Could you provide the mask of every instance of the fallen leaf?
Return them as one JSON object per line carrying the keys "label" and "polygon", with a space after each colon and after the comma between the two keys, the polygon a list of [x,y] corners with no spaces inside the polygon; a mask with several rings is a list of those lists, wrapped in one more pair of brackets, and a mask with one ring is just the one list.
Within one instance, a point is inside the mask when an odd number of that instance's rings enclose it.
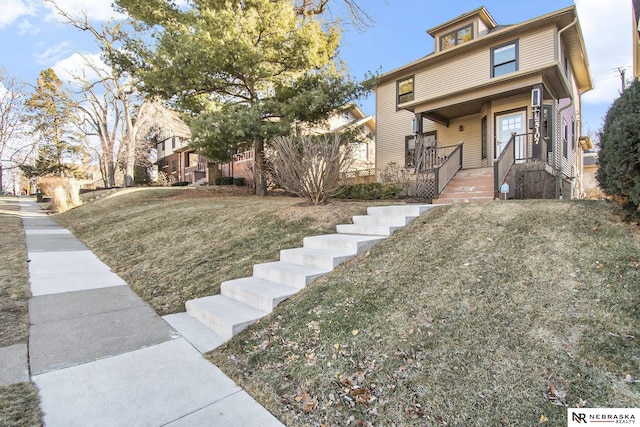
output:
{"label": "fallen leaf", "polygon": [[543,413],[540,417],[539,423],[544,423],[548,422],[548,419]]}
{"label": "fallen leaf", "polygon": [[351,331],[352,335],[355,336],[359,333],[359,330],[355,329]]}

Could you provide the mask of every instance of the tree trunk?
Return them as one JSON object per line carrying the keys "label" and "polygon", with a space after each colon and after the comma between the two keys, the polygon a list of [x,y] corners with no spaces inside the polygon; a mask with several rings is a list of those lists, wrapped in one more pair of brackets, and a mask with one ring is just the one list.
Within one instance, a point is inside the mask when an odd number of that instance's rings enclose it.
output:
{"label": "tree trunk", "polygon": [[254,140],[255,164],[255,172],[254,176],[255,186],[255,195],[260,196],[267,196],[266,169],[264,153],[264,140],[260,139]]}

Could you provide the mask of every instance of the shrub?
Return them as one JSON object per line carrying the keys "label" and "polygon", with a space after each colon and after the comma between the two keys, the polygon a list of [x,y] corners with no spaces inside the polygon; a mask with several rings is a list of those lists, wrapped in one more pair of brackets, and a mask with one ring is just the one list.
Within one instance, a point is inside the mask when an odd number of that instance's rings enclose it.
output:
{"label": "shrub", "polygon": [[599,168],[597,175],[600,187],[607,195],[620,197],[627,200],[629,207],[634,209],[640,206],[640,125],[640,81],[635,80],[631,86],[627,88],[608,110],[600,137]]}
{"label": "shrub", "polygon": [[[219,178],[220,184],[217,184],[218,185],[233,185],[234,183],[234,178],[232,177],[221,177],[223,178]],[[217,183],[218,179],[217,178],[216,183]]]}
{"label": "shrub", "polygon": [[350,185],[341,186],[335,197],[341,199],[375,200],[388,199],[393,199],[400,196],[405,192],[402,188],[395,184],[391,183],[377,183],[369,183]]}
{"label": "shrub", "polygon": [[189,184],[189,182],[185,181],[178,181],[173,183],[170,185],[174,187],[181,186],[188,186]]}
{"label": "shrub", "polygon": [[236,186],[244,186],[246,185],[246,181],[245,178],[239,177],[241,178],[234,178],[233,183]]}
{"label": "shrub", "polygon": [[267,159],[267,167],[271,180],[278,186],[289,192],[304,198],[314,205],[325,203],[329,197],[334,196],[340,187],[341,172],[348,170],[353,160],[353,145],[342,139],[340,134],[324,134],[315,136],[287,137],[279,137],[271,141]]}

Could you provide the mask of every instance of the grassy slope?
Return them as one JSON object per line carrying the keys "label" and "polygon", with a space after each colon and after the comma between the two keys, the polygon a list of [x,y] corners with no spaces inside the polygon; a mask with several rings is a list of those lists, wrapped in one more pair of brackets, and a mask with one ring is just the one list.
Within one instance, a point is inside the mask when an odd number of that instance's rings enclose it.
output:
{"label": "grassy slope", "polygon": [[551,425],[565,425],[567,406],[640,407],[640,384],[627,381],[640,377],[640,233],[619,221],[613,208],[601,202],[534,202],[461,205],[436,210],[372,250],[368,257],[346,265],[282,305],[271,317],[248,329],[227,345],[211,353],[208,357],[288,425],[345,425],[361,420],[363,425],[536,425],[544,415]]}
{"label": "grassy slope", "polygon": [[280,249],[301,246],[302,238],[308,235],[334,231],[336,222],[344,222],[351,216],[365,211],[366,205],[354,203],[339,203],[340,209],[333,213],[324,208],[324,214],[310,219],[307,209],[299,207],[300,199],[278,197],[260,198],[245,196],[221,196],[213,191],[163,188],[121,193],[83,206],[56,216],[56,220],[85,242],[161,315],[183,311],[186,300],[218,293],[222,281],[251,275],[253,264],[277,260]]}
{"label": "grassy slope", "polygon": [[[536,425],[543,414],[549,425],[564,425],[567,410],[561,405],[614,406],[640,406],[640,384],[627,381],[640,378],[639,282],[640,232],[620,222],[615,209],[605,203],[534,201],[455,206],[436,209],[372,250],[370,255],[348,263],[280,306],[272,315],[247,330],[208,357],[288,425],[345,425],[359,421],[381,425]],[[292,209],[295,199],[218,198],[188,199],[178,193],[157,190],[99,200],[56,218],[82,238],[161,313],[181,311],[185,299],[216,292],[221,280],[248,274],[253,263],[276,259],[278,249],[298,246],[302,237],[332,225],[313,208]]]}
{"label": "grassy slope", "polygon": [[[0,248],[2,248],[2,262],[0,262],[0,326],[0,347],[27,342],[29,324],[27,303],[30,297],[25,239],[19,214],[18,198],[2,196],[0,200]],[[0,387],[0,426],[39,426],[41,417],[38,403],[37,388],[31,383],[21,383],[6,387]]]}

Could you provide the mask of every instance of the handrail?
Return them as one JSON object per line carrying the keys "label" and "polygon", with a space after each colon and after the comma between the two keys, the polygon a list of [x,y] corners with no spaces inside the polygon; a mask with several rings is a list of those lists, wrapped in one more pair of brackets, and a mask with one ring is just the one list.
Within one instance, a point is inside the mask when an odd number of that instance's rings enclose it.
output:
{"label": "handrail", "polygon": [[442,163],[434,168],[435,176],[435,182],[436,198],[440,195],[443,190],[455,175],[462,167],[463,151],[463,144],[461,143],[455,146],[443,147],[441,148],[446,148],[455,147]]}
{"label": "handrail", "polygon": [[494,163],[494,198],[498,198],[500,187],[506,178],[509,171],[515,162],[516,157],[515,154],[515,145],[516,133],[513,132],[503,151]]}
{"label": "handrail", "polygon": [[459,145],[454,145],[439,147],[436,142],[436,145],[422,149],[416,148],[415,165],[416,172],[424,172],[433,170],[444,163],[448,159],[458,146]]}

